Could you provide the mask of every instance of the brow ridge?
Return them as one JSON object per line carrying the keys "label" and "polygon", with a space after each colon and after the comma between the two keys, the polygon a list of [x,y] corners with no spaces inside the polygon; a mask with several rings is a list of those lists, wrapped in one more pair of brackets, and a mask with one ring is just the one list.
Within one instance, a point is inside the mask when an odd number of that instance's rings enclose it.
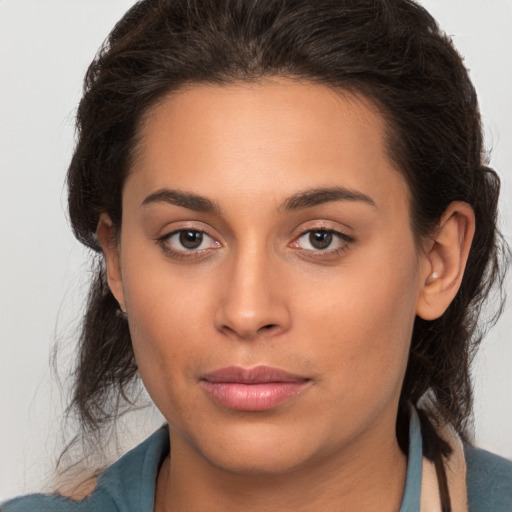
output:
{"label": "brow ridge", "polygon": [[360,201],[366,203],[371,206],[376,207],[374,200],[366,194],[350,189],[342,187],[331,187],[327,188],[320,188],[303,191],[293,195],[284,201],[284,203],[280,206],[279,211],[289,211],[312,207],[329,202],[340,201]]}
{"label": "brow ridge", "polygon": [[164,202],[189,209],[202,212],[210,212],[219,213],[220,209],[218,205],[207,197],[190,192],[186,192],[182,191],[165,188],[162,188],[152,193],[145,198],[140,206],[145,206],[154,203]]}
{"label": "brow ridge", "polygon": [[[372,198],[365,194],[351,189],[337,186],[338,187],[318,188],[299,192],[286,199],[278,209],[279,212],[284,212],[297,210],[317,206],[328,202],[341,201],[358,201],[366,203],[371,206],[376,207],[376,205]],[[220,215],[220,208],[215,202],[204,196],[195,193],[176,190],[166,188],[162,188],[148,195],[143,201],[141,207],[154,203],[162,202],[171,204],[193,210],[203,212],[212,212]]]}

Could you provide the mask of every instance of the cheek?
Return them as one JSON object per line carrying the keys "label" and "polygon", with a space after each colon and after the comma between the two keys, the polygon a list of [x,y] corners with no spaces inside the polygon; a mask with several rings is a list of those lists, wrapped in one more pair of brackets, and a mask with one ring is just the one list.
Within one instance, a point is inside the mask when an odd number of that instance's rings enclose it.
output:
{"label": "cheek", "polygon": [[129,313],[129,324],[135,356],[142,380],[157,407],[163,412],[170,407],[179,408],[179,401],[175,397],[184,396],[184,386],[190,383],[196,372],[195,364],[202,360],[204,352],[202,344],[208,336],[208,319],[212,316],[209,300],[210,294],[205,290],[211,285],[203,280],[201,288],[191,278],[171,272],[168,264],[155,262],[141,267],[137,259],[123,262],[124,272],[123,287]]}
{"label": "cheek", "polygon": [[331,376],[333,383],[345,400],[351,400],[355,404],[361,401],[384,400],[399,392],[406,368],[415,315],[418,270],[414,247],[405,255],[388,248],[382,248],[376,253],[368,252],[369,257],[361,257],[333,276],[328,288],[314,294],[310,293],[315,287],[309,287],[309,296],[302,292],[297,294],[309,297],[308,304],[304,306],[296,317],[302,320],[301,330],[307,331],[321,346],[325,375]]}

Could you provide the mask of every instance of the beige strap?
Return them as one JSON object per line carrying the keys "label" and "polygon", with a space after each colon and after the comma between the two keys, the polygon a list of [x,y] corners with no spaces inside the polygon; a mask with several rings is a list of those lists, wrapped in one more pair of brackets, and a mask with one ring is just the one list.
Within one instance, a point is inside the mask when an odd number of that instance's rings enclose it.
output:
{"label": "beige strap", "polygon": [[[444,428],[440,432],[441,437],[448,442],[452,449],[452,453],[449,458],[445,461],[445,467],[449,492],[452,508],[452,512],[468,512],[466,480],[466,466],[463,447],[462,443],[453,430],[448,428]],[[421,498],[420,502],[421,512],[441,512],[440,498],[438,481],[434,463],[423,457],[422,470]]]}

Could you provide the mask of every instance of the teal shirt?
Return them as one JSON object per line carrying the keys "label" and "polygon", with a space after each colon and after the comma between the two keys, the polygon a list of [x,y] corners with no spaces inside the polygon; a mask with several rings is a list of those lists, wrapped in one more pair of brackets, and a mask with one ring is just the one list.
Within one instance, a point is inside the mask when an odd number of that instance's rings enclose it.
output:
{"label": "teal shirt", "polygon": [[[0,512],[153,512],[156,479],[159,467],[169,451],[168,429],[163,427],[104,471],[99,477],[95,490],[88,497],[81,501],[72,501],[58,495],[35,494],[16,498],[0,507]],[[467,479],[469,508],[470,512],[512,512],[512,462],[482,450],[467,446],[465,450],[467,466]],[[405,489],[399,512],[419,512],[422,470],[422,439],[418,417],[414,411],[411,419],[409,435],[409,454]]]}

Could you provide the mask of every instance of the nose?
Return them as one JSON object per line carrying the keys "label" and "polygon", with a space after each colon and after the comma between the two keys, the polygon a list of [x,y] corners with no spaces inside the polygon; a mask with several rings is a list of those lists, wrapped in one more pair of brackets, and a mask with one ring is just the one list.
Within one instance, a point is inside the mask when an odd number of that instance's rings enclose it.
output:
{"label": "nose", "polygon": [[250,252],[233,258],[231,264],[227,266],[215,313],[215,327],[225,334],[243,340],[253,340],[260,337],[274,337],[288,330],[290,326],[291,319],[286,297],[286,288],[283,275],[276,261],[272,262],[268,256],[254,252]]}

